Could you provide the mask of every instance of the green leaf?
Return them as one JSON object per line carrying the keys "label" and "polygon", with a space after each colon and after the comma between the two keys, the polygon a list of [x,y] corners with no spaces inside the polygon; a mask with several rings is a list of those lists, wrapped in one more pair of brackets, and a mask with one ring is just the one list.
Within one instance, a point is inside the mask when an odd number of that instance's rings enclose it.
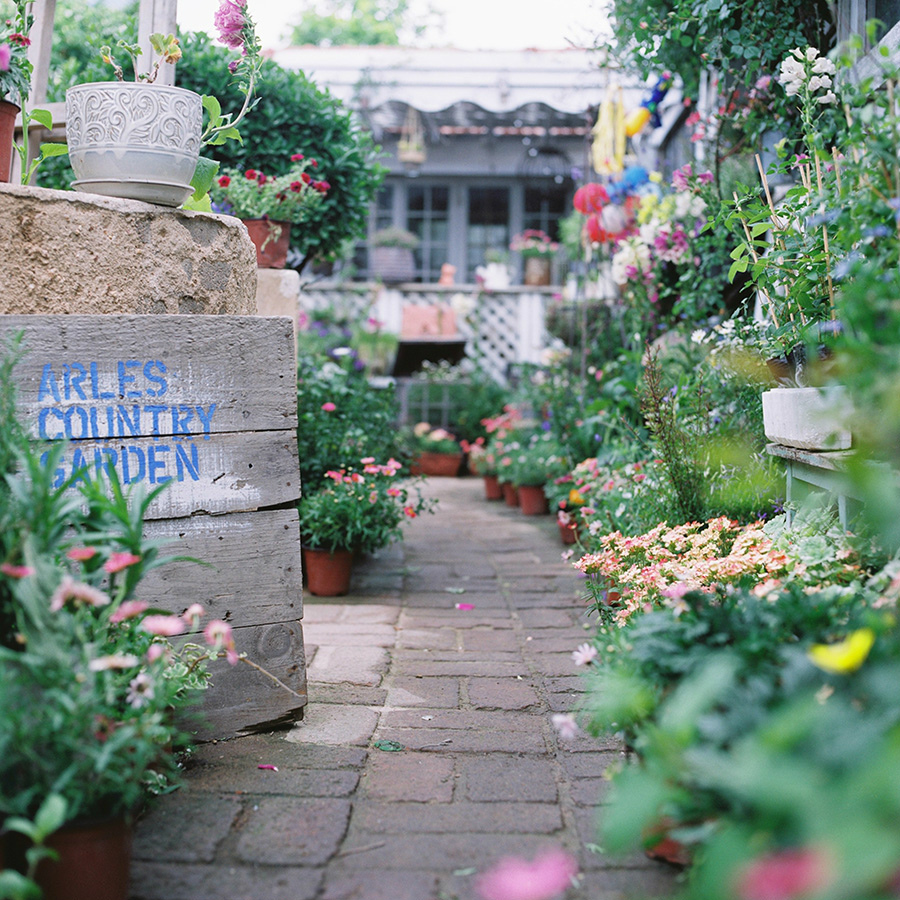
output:
{"label": "green leaf", "polygon": [[191,180],[191,185],[194,189],[193,200],[201,200],[203,196],[209,192],[219,168],[219,162],[201,157],[198,162],[197,167]]}
{"label": "green leaf", "polygon": [[221,122],[222,116],[221,105],[215,96],[203,95],[201,99],[203,108],[207,111],[210,117],[211,124],[215,125]]}
{"label": "green leaf", "polygon": [[390,740],[379,740],[374,743],[374,748],[387,752],[397,752],[405,749],[404,745],[396,741]]}
{"label": "green leaf", "polygon": [[50,143],[42,143],[40,146],[41,155],[42,159],[48,159],[52,157],[62,156],[68,154],[68,148],[67,144],[55,142]]}
{"label": "green leaf", "polygon": [[748,262],[746,258],[740,260],[736,260],[729,269],[728,278],[729,282],[733,282],[735,277],[738,272],[746,272],[748,268]]}
{"label": "green leaf", "polygon": [[57,794],[50,794],[43,802],[35,817],[35,826],[36,842],[41,842],[48,836],[59,829],[66,822],[67,804],[65,798]]}
{"label": "green leaf", "polygon": [[40,123],[42,125],[49,130],[52,129],[53,123],[52,113],[50,111],[43,109],[35,109],[29,113],[29,118]]}

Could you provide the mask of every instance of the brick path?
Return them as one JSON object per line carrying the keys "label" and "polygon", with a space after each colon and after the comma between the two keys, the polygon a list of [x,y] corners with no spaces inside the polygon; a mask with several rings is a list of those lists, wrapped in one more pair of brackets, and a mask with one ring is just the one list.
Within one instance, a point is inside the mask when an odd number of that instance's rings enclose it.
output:
{"label": "brick path", "polygon": [[[673,869],[639,856],[613,860],[591,851],[605,768],[621,756],[615,739],[560,741],[551,724],[552,713],[570,710],[583,686],[570,652],[591,633],[575,574],[560,561],[561,546],[552,517],[535,518],[483,498],[480,479],[431,479],[429,491],[440,498],[439,512],[412,522],[404,542],[363,565],[354,576],[353,594],[341,599],[305,597],[304,630],[308,658],[309,702],[303,722],[288,731],[203,745],[190,765],[184,789],[159,801],[138,824],[134,852],[132,900],[475,900],[474,877],[506,854],[530,858],[543,848],[563,846],[578,856],[582,874],[566,900],[663,896],[673,893]],[[372,746],[379,740],[397,741],[405,749],[388,753]],[[276,765],[279,771],[259,770],[258,764]]]}

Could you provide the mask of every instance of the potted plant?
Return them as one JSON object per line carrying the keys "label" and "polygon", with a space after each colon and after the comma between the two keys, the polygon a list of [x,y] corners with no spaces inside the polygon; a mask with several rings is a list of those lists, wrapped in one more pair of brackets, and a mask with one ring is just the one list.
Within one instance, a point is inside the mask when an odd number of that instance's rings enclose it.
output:
{"label": "potted plant", "polygon": [[510,249],[521,254],[525,261],[524,278],[524,284],[534,286],[545,286],[551,284],[551,262],[553,257],[559,249],[559,244],[551,239],[544,231],[537,229],[528,229],[514,236],[510,244]]}
{"label": "potted plant", "polygon": [[[174,63],[182,57],[178,39],[173,35],[152,34],[149,41],[159,58],[149,75],[137,73],[137,58],[141,53],[140,47],[120,40],[118,46],[131,60],[135,68],[135,82],[125,82],[122,68],[116,61],[109,46],[100,49],[104,60],[112,66],[117,80],[77,85],[66,91],[67,132],[70,161],[77,179],[72,183],[76,190],[140,200],[177,208],[197,192],[198,196],[205,194],[218,165],[199,161],[202,146],[222,143],[231,138],[240,139],[237,126],[249,110],[261,59],[261,46],[253,23],[244,6],[232,0],[222,0],[214,20],[224,44],[243,53],[229,65],[230,73],[238,78],[246,100],[237,115],[223,115],[215,97],[201,95],[176,87],[155,83],[160,63]],[[203,110],[208,113],[208,124],[203,128]]]}
{"label": "potted plant", "polygon": [[15,123],[21,105],[29,93],[32,65],[28,59],[27,48],[30,42],[28,35],[34,18],[29,12],[29,3],[24,0],[16,0],[16,14],[0,28],[0,182],[8,182],[10,178],[13,150]]}
{"label": "potted plant", "polygon": [[456,437],[444,428],[434,427],[424,421],[413,427],[410,437],[415,470],[424,475],[454,477],[459,474],[463,459],[462,449]]}
{"label": "potted plant", "polygon": [[314,178],[310,171],[318,168],[318,161],[296,152],[290,158],[290,166],[284,174],[275,176],[266,174],[254,168],[249,168],[242,172],[232,169],[225,170],[214,182],[210,191],[214,211],[238,217],[243,221],[257,250],[257,265],[263,268],[283,268],[286,262],[290,238],[290,224],[302,225],[321,203],[330,186],[326,180]]}
{"label": "potted plant", "polygon": [[[837,240],[837,227],[832,223],[847,200],[848,185],[842,186],[842,152],[864,154],[865,149],[842,146],[835,132],[841,128],[845,113],[838,106],[835,64],[813,48],[793,50],[781,66],[780,80],[788,97],[796,98],[803,132],[798,153],[790,152],[784,140],[779,149],[780,162],[767,173],[757,155],[763,193],[740,199],[736,193],[730,223],[740,228],[742,242],[734,252],[730,277],[746,271],[757,288],[769,326],[765,354],[777,386],[762,395],[766,437],[777,443],[812,450],[848,449],[851,445],[851,434],[846,426],[847,406],[840,386],[816,387],[823,379],[821,360],[829,355],[826,345],[841,335],[835,305],[841,271],[846,268],[850,245]],[[777,204],[770,189],[769,177],[776,174],[788,178],[792,185]]]}
{"label": "potted plant", "polygon": [[328,485],[301,499],[299,506],[300,531],[304,572],[310,593],[319,596],[336,596],[345,594],[349,591],[354,555],[374,552],[399,539],[403,522],[431,509],[432,504],[417,494],[412,486],[398,483],[397,476],[402,464],[392,459],[382,466],[372,458],[364,458],[358,468],[348,467],[327,472]]}
{"label": "potted plant", "polygon": [[510,477],[517,491],[521,510],[525,515],[541,515],[549,513],[549,501],[544,489],[545,484],[560,475],[564,474],[568,466],[558,442],[550,433],[538,432],[531,435],[516,451],[509,454],[511,458]]}
{"label": "potted plant", "polygon": [[376,276],[386,283],[398,283],[411,281],[415,274],[415,263],[413,252],[419,245],[419,238],[414,234],[399,227],[391,226],[374,232],[371,239],[371,267]]}

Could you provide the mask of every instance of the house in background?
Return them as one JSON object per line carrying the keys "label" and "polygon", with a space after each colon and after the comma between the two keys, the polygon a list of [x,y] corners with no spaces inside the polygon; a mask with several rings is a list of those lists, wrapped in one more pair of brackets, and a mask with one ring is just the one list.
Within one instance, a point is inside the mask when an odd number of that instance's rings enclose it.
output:
{"label": "house in background", "polygon": [[[591,139],[599,108],[609,90],[621,86],[625,109],[637,108],[647,91],[646,85],[598,62],[599,54],[585,49],[502,51],[435,50],[380,46],[326,48],[303,46],[276,51],[272,58],[287,68],[300,69],[352,109],[385,152],[383,164],[390,170],[371,212],[370,233],[392,224],[416,233],[421,242],[416,254],[416,282],[437,283],[444,263],[455,266],[457,282],[474,282],[476,267],[484,265],[487,251],[509,252],[510,238],[526,229],[540,229],[558,239],[560,220],[571,212],[573,192],[591,172]],[[367,244],[362,244],[355,260],[357,278],[372,277]],[[510,264],[522,266],[510,253]]]}

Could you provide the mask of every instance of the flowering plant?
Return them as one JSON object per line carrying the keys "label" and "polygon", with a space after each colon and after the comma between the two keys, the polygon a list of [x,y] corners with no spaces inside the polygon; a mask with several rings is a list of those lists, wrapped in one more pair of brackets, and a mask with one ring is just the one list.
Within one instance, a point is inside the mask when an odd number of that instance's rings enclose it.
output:
{"label": "flowering plant", "polygon": [[15,6],[16,12],[13,18],[5,21],[4,27],[0,29],[0,99],[5,99],[20,104],[29,94],[32,65],[28,58],[27,48],[30,44],[29,33],[34,20],[28,0],[16,0]]}
{"label": "flowering plant", "polygon": [[290,166],[283,175],[273,176],[251,168],[241,172],[233,169],[225,170],[214,182],[210,191],[214,211],[236,216],[245,219],[269,219],[273,222],[286,222],[299,225],[319,206],[330,187],[327,181],[314,178],[310,171],[318,168],[317,160],[296,152],[290,159]]}
{"label": "flowering plant", "polygon": [[548,432],[538,431],[520,441],[518,449],[506,451],[511,459],[507,478],[516,486],[542,486],[565,472],[571,464],[567,459],[563,449],[556,438]]}
{"label": "flowering plant", "polygon": [[433,503],[423,498],[414,485],[399,482],[397,477],[402,465],[392,458],[385,464],[377,464],[373,457],[361,459],[359,468],[349,467],[327,472],[328,485],[300,500],[299,509],[301,539],[305,546],[328,551],[347,550],[364,553],[372,553],[399,539],[403,522],[433,508]]}
{"label": "flowering plant", "polygon": [[536,229],[527,229],[519,234],[515,235],[510,244],[510,249],[521,253],[524,258],[551,256],[559,250],[559,244],[551,239],[544,231]]}
{"label": "flowering plant", "polygon": [[413,427],[411,434],[411,449],[413,453],[420,453],[424,452],[456,454],[461,452],[460,444],[454,435],[442,427],[434,427],[425,422],[421,422]]}

